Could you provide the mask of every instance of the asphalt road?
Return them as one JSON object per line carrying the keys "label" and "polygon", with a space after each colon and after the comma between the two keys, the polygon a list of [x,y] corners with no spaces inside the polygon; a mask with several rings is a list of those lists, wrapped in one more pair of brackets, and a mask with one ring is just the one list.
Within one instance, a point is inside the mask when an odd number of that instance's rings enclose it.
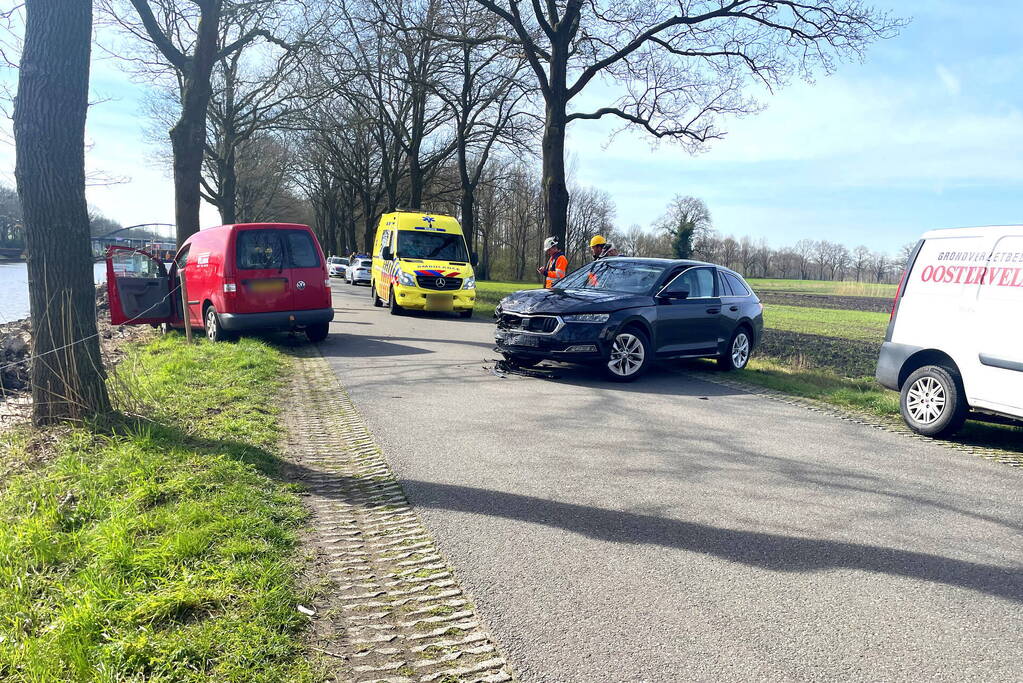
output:
{"label": "asphalt road", "polygon": [[397,317],[371,306],[367,287],[335,286],[335,324],[321,350],[341,379],[402,480],[409,496],[523,681],[838,680],[1023,680],[1023,471],[686,376],[669,366],[630,385],[612,385],[586,369],[561,368],[559,380],[495,376],[486,369],[492,362],[492,324],[437,314]]}

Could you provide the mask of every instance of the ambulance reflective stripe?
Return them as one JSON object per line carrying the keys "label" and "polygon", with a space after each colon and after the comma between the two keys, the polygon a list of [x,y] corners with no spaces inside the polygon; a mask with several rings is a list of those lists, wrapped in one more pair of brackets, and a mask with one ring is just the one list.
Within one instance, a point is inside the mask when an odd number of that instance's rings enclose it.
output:
{"label": "ambulance reflective stripe", "polygon": [[456,277],[460,277],[461,273],[455,271],[449,272],[445,272],[437,270],[417,270],[413,272],[418,276],[437,277],[445,277],[449,278]]}

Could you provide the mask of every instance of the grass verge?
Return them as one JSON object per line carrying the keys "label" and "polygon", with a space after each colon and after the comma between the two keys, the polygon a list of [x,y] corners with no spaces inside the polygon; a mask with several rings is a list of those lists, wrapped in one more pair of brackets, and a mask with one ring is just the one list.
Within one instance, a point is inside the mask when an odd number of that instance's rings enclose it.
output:
{"label": "grass verge", "polygon": [[770,329],[862,341],[876,342],[879,347],[883,340],[890,317],[887,313],[768,304],[764,311],[765,328]]}
{"label": "grass verge", "polygon": [[860,282],[780,279],[749,278],[747,280],[755,292],[785,292],[789,293],[843,296],[894,298],[897,285]]}
{"label": "grass verge", "polygon": [[3,434],[3,469],[19,470],[0,494],[0,680],[295,680],[309,677],[297,637],[304,618],[296,612],[295,530],[305,515],[297,496],[272,478],[279,465],[274,453],[280,434],[276,401],[288,361],[280,352],[256,340],[244,339],[237,344],[185,344],[180,336],[169,336],[131,350],[110,383],[123,414],[102,429],[72,428],[40,434],[21,432]]}

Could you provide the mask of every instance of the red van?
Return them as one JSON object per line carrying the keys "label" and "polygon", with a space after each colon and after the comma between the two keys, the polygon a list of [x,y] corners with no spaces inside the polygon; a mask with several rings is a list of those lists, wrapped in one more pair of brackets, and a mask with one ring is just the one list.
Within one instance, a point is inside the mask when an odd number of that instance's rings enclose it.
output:
{"label": "red van", "polygon": [[188,238],[178,251],[173,263],[165,264],[144,250],[115,246],[109,247],[106,259],[111,322],[115,324],[168,324],[175,327],[183,326],[178,270],[183,270],[191,325],[204,327],[208,338],[213,341],[221,341],[243,331],[274,329],[302,329],[311,342],[319,342],[326,338],[333,311],[329,278],[320,244],[307,225],[280,223],[255,223],[219,226],[202,230]]}

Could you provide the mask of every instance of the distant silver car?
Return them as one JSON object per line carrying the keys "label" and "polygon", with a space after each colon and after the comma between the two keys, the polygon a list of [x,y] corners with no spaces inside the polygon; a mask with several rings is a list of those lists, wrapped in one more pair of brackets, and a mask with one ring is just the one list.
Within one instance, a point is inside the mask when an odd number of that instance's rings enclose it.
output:
{"label": "distant silver car", "polygon": [[327,259],[328,271],[330,276],[342,278],[346,276],[347,266],[345,260],[340,257],[334,256]]}
{"label": "distant silver car", "polygon": [[353,284],[363,283],[370,284],[372,279],[371,270],[372,272],[372,260],[367,258],[358,258],[351,261],[348,267],[346,275],[346,280],[349,284]]}

